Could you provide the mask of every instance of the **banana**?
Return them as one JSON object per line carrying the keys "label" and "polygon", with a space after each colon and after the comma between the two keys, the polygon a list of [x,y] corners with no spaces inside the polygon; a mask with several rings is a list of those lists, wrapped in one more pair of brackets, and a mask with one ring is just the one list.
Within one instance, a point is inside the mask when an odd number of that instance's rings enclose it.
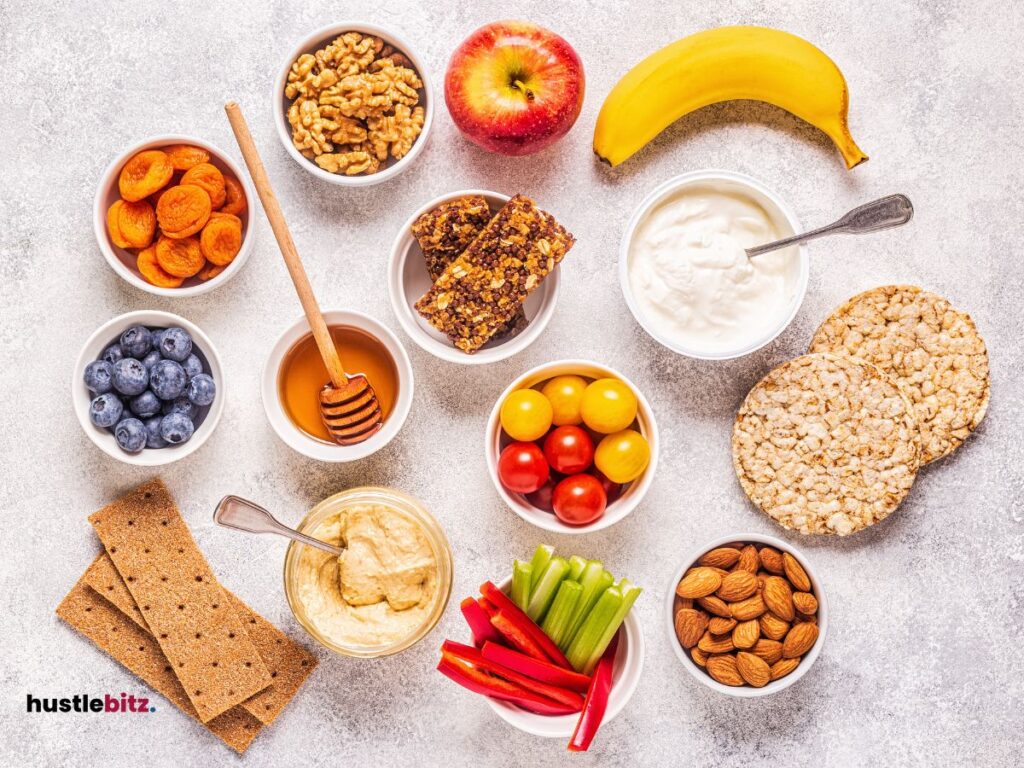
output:
{"label": "banana", "polygon": [[593,143],[595,154],[613,166],[621,164],[681,116],[714,103],[738,99],[764,101],[786,110],[822,130],[837,146],[849,169],[868,159],[852,139],[847,123],[848,91],[845,79],[836,64],[819,49],[800,37],[774,29],[749,26],[734,26],[708,30],[683,38],[653,53],[628,72],[609,93],[598,116]]}

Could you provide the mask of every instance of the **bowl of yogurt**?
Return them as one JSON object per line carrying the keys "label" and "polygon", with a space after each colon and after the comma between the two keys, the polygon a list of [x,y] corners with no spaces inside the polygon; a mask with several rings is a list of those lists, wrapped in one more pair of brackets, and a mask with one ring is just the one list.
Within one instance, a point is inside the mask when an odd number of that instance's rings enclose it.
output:
{"label": "bowl of yogurt", "polygon": [[630,312],[649,335],[664,346],[680,354],[699,359],[724,360],[747,355],[774,340],[794,319],[806,292],[809,270],[806,248],[800,244],[748,259],[744,249],[802,232],[794,212],[778,195],[752,177],[728,171],[706,170],[679,175],[660,185],[643,200],[629,221],[621,245],[619,271],[621,287]]}

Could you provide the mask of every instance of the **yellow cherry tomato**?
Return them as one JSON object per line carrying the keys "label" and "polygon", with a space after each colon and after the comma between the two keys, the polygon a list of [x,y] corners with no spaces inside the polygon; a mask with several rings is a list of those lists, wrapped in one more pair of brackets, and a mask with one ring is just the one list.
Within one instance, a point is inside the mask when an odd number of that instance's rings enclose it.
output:
{"label": "yellow cherry tomato", "polygon": [[610,434],[627,428],[634,422],[637,412],[637,400],[635,395],[627,385],[618,379],[604,378],[595,381],[588,385],[583,394],[580,407],[582,419],[588,427],[602,434]]}
{"label": "yellow cherry tomato", "polygon": [[645,471],[650,459],[650,448],[645,438],[635,430],[627,429],[603,437],[596,450],[594,461],[597,468],[614,483],[627,483],[639,477]]}
{"label": "yellow cherry tomato", "polygon": [[545,435],[552,425],[553,410],[551,404],[545,396],[533,389],[523,389],[512,392],[501,405],[500,420],[504,431],[516,441],[534,441]]}
{"label": "yellow cherry tomato", "polygon": [[553,424],[559,426],[580,424],[582,420],[580,409],[583,393],[587,386],[587,382],[579,376],[573,375],[563,375],[554,377],[544,384],[541,391],[551,404],[553,409]]}

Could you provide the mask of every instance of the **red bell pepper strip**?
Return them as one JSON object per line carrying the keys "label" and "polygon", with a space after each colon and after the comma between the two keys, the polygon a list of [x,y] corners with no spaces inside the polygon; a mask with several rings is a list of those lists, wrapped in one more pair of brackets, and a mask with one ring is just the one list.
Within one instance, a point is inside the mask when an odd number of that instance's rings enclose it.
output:
{"label": "red bell pepper strip", "polygon": [[441,648],[443,657],[468,663],[478,669],[500,677],[533,692],[569,706],[578,712],[582,709],[584,699],[579,693],[536,680],[483,657],[479,650],[473,647],[452,641],[446,639]]}
{"label": "red bell pepper strip", "polygon": [[548,715],[563,715],[575,713],[572,708],[533,693],[517,685],[493,676],[466,664],[460,663],[449,657],[442,658],[437,667],[438,671],[468,690],[497,699],[508,701],[537,714]]}
{"label": "red bell pepper strip", "polygon": [[587,693],[592,679],[585,675],[564,669],[548,662],[540,660],[493,642],[485,642],[481,650],[483,657],[519,673],[540,681],[581,693]]}
{"label": "red bell pepper strip", "polygon": [[475,643],[478,647],[489,641],[497,641],[501,638],[499,634],[490,623],[488,615],[473,597],[468,597],[460,603],[460,609],[472,633]]}
{"label": "red bell pepper strip", "polygon": [[580,752],[588,749],[604,718],[612,686],[612,676],[618,641],[617,634],[608,646],[595,668],[582,712],[568,746],[569,751]]}
{"label": "red bell pepper strip", "polygon": [[548,657],[543,650],[535,641],[530,634],[523,630],[520,624],[512,621],[503,611],[499,611],[490,618],[490,623],[502,636],[508,644],[527,655],[543,661],[548,661]]}
{"label": "red bell pepper strip", "polygon": [[490,601],[525,633],[530,635],[535,644],[539,646],[550,661],[557,665],[567,669],[573,669],[566,657],[558,647],[537,624],[497,587],[492,582],[488,581],[481,586],[481,594]]}
{"label": "red bell pepper strip", "polygon": [[477,598],[477,602],[481,609],[490,617],[497,613],[497,609],[490,601],[483,597]]}

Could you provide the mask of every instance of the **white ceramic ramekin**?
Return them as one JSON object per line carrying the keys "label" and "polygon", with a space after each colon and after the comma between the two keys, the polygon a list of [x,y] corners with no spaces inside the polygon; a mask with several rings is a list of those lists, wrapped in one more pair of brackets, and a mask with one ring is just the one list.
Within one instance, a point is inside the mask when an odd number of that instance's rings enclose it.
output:
{"label": "white ceramic ramekin", "polygon": [[723,170],[703,170],[684,174],[670,179],[657,187],[641,202],[628,222],[621,244],[618,269],[621,289],[628,307],[636,320],[649,335],[668,349],[691,358],[711,360],[727,360],[747,355],[768,344],[784,331],[796,315],[806,294],[809,274],[809,264],[806,247],[802,245],[796,246],[799,261],[796,290],[779,324],[767,328],[748,344],[734,348],[726,348],[713,352],[689,349],[659,332],[648,319],[635,299],[629,274],[630,248],[637,228],[651,210],[668,197],[683,187],[711,183],[734,189],[759,203],[774,221],[782,238],[800,232],[802,228],[794,212],[782,198],[759,181],[747,175]]}

